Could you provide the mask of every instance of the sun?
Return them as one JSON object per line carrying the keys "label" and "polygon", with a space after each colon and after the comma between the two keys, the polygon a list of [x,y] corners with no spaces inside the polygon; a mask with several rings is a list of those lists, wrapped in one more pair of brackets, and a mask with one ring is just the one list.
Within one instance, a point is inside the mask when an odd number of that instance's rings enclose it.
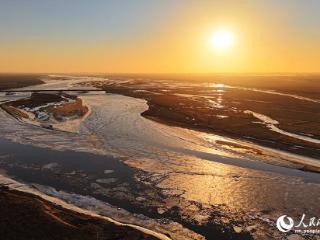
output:
{"label": "sun", "polygon": [[213,48],[217,50],[227,50],[231,48],[234,44],[234,35],[231,31],[224,29],[220,29],[222,30],[218,30],[212,33],[210,41]]}

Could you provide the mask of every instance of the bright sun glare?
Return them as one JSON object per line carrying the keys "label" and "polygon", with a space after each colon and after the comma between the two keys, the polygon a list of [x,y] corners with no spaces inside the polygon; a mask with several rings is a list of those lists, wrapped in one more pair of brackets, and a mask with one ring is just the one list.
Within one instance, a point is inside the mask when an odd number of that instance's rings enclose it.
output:
{"label": "bright sun glare", "polygon": [[217,30],[219,31],[215,31],[211,36],[211,44],[215,49],[220,50],[227,50],[231,48],[233,46],[234,42],[234,36],[232,32],[228,30]]}

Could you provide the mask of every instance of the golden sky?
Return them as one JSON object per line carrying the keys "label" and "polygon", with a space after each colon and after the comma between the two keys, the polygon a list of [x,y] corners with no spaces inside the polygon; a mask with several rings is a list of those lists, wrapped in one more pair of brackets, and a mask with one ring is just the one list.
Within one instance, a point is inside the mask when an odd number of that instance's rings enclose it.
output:
{"label": "golden sky", "polygon": [[[320,2],[316,0],[305,1],[299,0],[267,0],[253,1],[245,0],[223,1],[208,0],[162,1],[151,0],[109,1],[77,1],[65,3],[66,1],[32,0],[27,4],[17,0],[1,3],[0,12],[0,72],[61,72],[142,73],[222,73],[319,72],[320,64]],[[220,51],[214,48],[209,40],[220,28],[232,33],[234,39],[233,44],[227,51]]]}

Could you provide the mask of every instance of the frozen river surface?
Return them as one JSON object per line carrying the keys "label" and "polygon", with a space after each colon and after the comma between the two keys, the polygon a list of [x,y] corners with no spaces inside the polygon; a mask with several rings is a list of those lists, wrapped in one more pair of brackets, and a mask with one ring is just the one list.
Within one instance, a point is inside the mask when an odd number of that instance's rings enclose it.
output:
{"label": "frozen river surface", "polygon": [[[320,180],[318,173],[305,172],[298,169],[300,163],[318,166],[318,160],[294,155],[221,136],[169,126],[151,121],[142,117],[141,113],[149,108],[144,100],[118,95],[107,94],[103,93],[79,94],[91,110],[90,115],[79,124],[76,132],[52,131],[18,121],[10,117],[7,113],[0,111],[0,133],[3,138],[19,143],[58,150],[68,150],[112,156],[119,159],[128,166],[140,173],[134,178],[144,184],[150,185],[157,189],[164,195],[165,203],[157,212],[161,215],[178,205],[182,214],[187,218],[193,218],[199,225],[207,224],[213,209],[223,212],[231,218],[226,220],[227,226],[232,221],[232,217],[236,216],[247,221],[247,227],[256,223],[255,229],[252,234],[258,239],[263,239],[268,234],[272,234],[276,237],[280,236],[274,226],[275,221],[280,215],[288,214],[294,217],[298,217],[304,214],[316,216],[320,214],[320,209],[318,203],[320,196],[319,186]],[[38,89],[51,89],[65,87],[82,80],[82,79],[62,83],[58,81],[38,86]],[[197,215],[190,216],[187,203],[197,203],[198,208],[208,210],[204,212],[198,209]],[[200,230],[202,235],[211,236],[203,233],[209,230]],[[52,195],[62,196],[51,190]],[[244,228],[236,231],[252,231]],[[226,142],[222,146],[219,142]],[[7,100],[8,96],[1,97]]]}

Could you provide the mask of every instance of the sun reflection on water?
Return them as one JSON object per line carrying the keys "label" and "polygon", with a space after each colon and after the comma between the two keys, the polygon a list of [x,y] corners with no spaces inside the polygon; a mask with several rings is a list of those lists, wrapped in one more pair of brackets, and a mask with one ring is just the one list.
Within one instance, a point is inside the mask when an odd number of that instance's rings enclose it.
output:
{"label": "sun reflection on water", "polygon": [[226,86],[224,84],[220,83],[213,83],[208,85],[210,86],[208,87],[217,88],[223,88]]}

